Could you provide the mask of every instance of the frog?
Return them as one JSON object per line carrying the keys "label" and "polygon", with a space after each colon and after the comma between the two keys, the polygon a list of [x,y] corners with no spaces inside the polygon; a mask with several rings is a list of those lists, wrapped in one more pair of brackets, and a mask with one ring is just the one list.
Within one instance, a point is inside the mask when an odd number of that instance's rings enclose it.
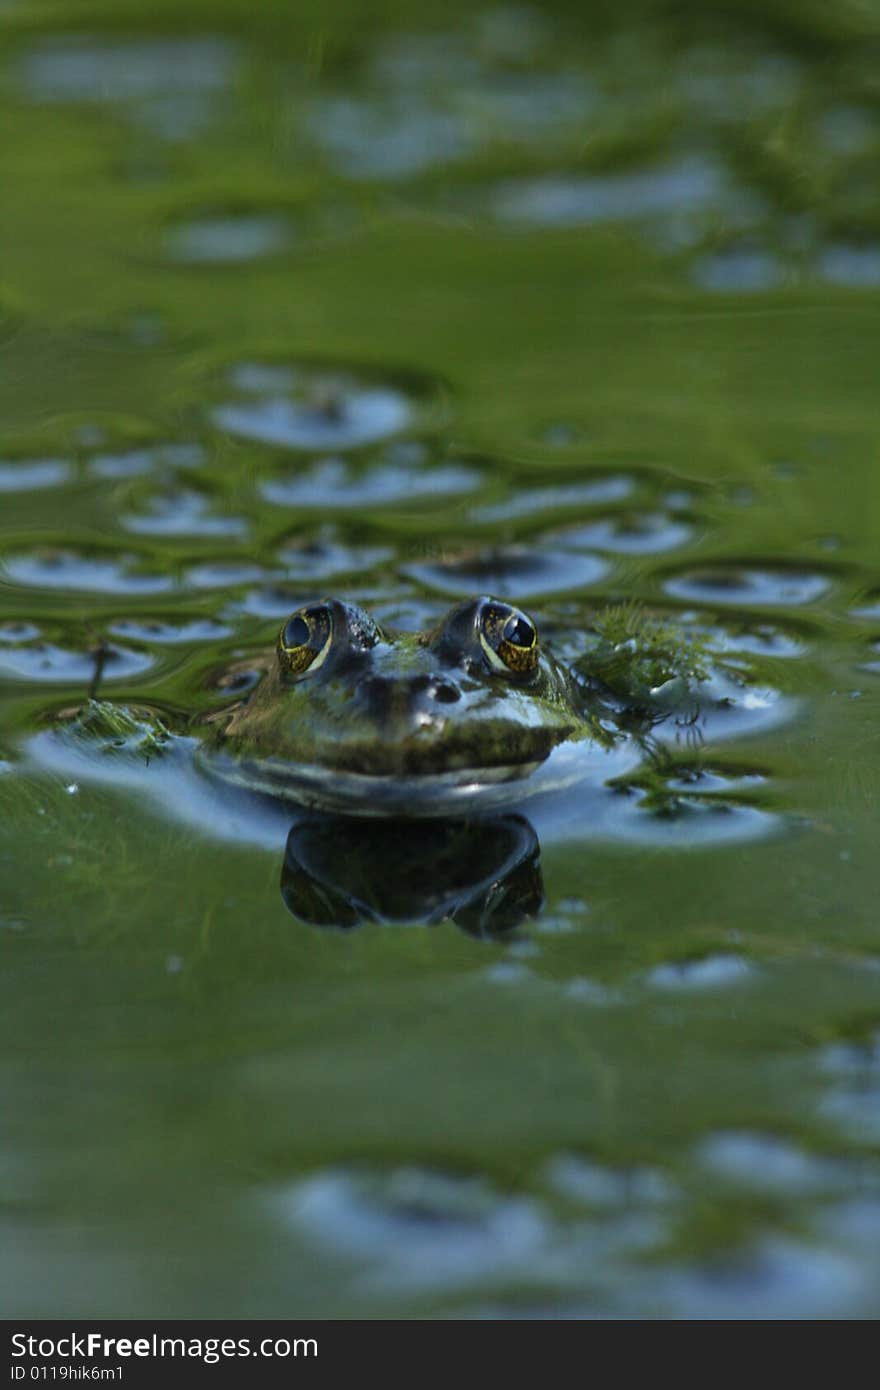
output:
{"label": "frog", "polygon": [[[354,816],[439,817],[497,810],[572,783],[593,767],[606,780],[641,759],[644,751],[620,721],[626,703],[601,678],[558,659],[541,638],[535,620],[514,603],[487,594],[458,601],[429,631],[407,632],[384,627],[358,605],[331,596],[304,605],[286,618],[273,649],[256,662],[258,682],[246,696],[210,717],[212,728],[196,754],[199,765],[215,778],[320,812]],[[652,698],[652,691],[640,691],[628,712]],[[681,685],[684,675],[678,670],[671,679]]]}

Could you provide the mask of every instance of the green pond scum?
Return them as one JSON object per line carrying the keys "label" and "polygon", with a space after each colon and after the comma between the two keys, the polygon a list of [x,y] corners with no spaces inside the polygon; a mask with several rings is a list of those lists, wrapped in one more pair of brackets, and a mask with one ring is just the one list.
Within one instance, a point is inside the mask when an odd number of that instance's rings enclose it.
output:
{"label": "green pond scum", "polygon": [[0,1217],[0,1306],[7,1318],[876,1317],[880,1311],[880,957],[876,840],[880,751],[880,177],[880,4],[789,2],[444,5],[216,0],[22,0],[0,6]]}

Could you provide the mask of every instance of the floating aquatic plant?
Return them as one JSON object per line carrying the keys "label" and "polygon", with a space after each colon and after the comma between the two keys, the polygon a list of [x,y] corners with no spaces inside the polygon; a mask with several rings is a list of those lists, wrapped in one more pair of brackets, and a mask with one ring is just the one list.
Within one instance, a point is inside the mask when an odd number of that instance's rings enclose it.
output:
{"label": "floating aquatic plant", "polygon": [[171,734],[156,714],[142,706],[132,707],[90,698],[86,704],[73,713],[67,728],[75,735],[99,747],[105,753],[123,752],[140,756],[148,763],[151,758],[164,752],[171,742]]}
{"label": "floating aquatic plant", "polygon": [[679,708],[695,688],[710,678],[716,660],[710,642],[701,634],[689,632],[670,621],[650,618],[639,604],[627,603],[610,606],[594,621],[595,643],[578,664],[581,673],[628,703],[648,704],[659,709]]}

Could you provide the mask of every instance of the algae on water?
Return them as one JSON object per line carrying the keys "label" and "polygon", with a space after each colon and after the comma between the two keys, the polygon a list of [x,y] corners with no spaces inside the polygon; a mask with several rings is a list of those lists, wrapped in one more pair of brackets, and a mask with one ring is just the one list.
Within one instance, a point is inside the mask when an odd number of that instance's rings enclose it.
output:
{"label": "algae on water", "polygon": [[711,677],[715,656],[709,640],[701,634],[688,632],[670,621],[650,618],[638,604],[620,604],[607,608],[593,623],[597,641],[578,664],[581,674],[605,687],[616,696],[628,702],[647,703],[664,708],[677,706]]}
{"label": "algae on water", "polygon": [[88,741],[105,753],[135,753],[147,762],[166,751],[173,737],[157,715],[143,707],[117,705],[109,701],[90,699],[73,717],[67,727],[76,736]]}

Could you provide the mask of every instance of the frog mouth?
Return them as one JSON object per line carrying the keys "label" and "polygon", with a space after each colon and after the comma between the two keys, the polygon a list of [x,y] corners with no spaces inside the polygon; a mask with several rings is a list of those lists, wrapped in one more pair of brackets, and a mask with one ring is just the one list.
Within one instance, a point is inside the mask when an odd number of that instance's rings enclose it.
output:
{"label": "frog mouth", "polygon": [[208,771],[250,791],[292,801],[308,808],[361,816],[384,816],[398,814],[429,817],[454,813],[466,814],[470,806],[479,800],[480,808],[510,803],[523,797],[523,785],[542,764],[544,758],[480,768],[460,768],[438,772],[424,772],[396,776],[378,772],[340,771],[331,767],[292,764],[280,758],[235,759],[215,754],[208,763]]}

